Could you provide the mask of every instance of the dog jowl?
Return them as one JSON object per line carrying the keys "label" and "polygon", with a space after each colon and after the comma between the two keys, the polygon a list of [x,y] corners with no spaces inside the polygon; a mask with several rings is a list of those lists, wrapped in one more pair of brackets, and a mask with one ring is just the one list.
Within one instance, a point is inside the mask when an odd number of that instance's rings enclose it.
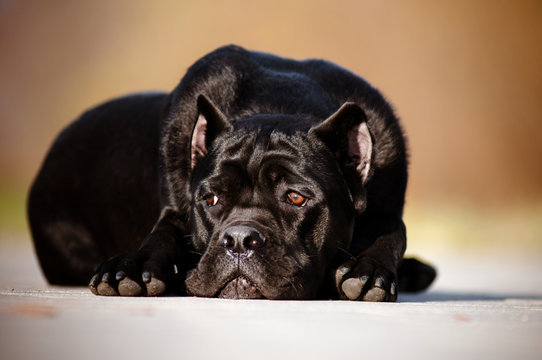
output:
{"label": "dog jowl", "polygon": [[296,61],[228,45],[195,62],[172,93],[138,94],[116,99],[88,111],[61,133],[49,152],[30,192],[28,213],[38,256],[46,278],[53,284],[82,284],[91,278],[90,288],[96,295],[147,296],[174,293],[208,297],[288,299],[333,298],[376,301],[395,301],[398,291],[417,291],[427,288],[436,275],[433,268],[414,259],[403,259],[407,239],[402,214],[407,178],[405,142],[397,118],[380,93],[361,78],[334,64],[320,60]]}

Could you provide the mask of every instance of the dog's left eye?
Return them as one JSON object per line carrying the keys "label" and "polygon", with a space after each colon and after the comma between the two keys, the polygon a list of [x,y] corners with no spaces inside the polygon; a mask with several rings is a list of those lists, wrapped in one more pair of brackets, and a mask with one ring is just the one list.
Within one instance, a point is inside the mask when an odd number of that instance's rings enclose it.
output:
{"label": "dog's left eye", "polygon": [[287,202],[295,206],[299,207],[303,207],[307,204],[308,200],[309,199],[300,194],[292,191],[287,194]]}
{"label": "dog's left eye", "polygon": [[219,200],[217,196],[213,194],[211,194],[206,196],[205,195],[204,200],[205,200],[208,207],[216,206]]}

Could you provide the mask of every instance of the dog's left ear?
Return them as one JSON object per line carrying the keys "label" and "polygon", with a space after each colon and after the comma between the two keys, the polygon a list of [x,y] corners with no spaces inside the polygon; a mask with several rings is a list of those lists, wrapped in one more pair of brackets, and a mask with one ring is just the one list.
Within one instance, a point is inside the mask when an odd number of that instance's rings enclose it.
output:
{"label": "dog's left ear", "polygon": [[367,125],[367,118],[365,112],[356,104],[352,102],[347,102],[341,106],[338,110],[327,119],[319,125],[311,129],[309,133],[315,135],[326,144],[335,154],[343,169],[347,182],[350,186],[356,210],[360,213],[364,210],[366,204],[364,187],[369,179],[371,168],[371,163],[373,148],[373,143],[371,134]]}
{"label": "dog's left ear", "polygon": [[197,100],[198,117],[193,129],[191,139],[191,168],[194,169],[199,159],[206,155],[213,141],[220,135],[228,131],[232,128],[226,116],[217,108],[215,104],[204,95],[200,94]]}

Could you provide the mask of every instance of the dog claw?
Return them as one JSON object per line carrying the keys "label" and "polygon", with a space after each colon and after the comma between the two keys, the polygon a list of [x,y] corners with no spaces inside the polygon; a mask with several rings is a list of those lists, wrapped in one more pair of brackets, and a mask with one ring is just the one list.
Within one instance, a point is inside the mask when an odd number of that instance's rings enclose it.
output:
{"label": "dog claw", "polygon": [[101,280],[102,283],[107,283],[109,282],[109,278],[110,274],[108,273],[104,273]]}
{"label": "dog claw", "polygon": [[375,282],[374,286],[380,288],[384,288],[384,280],[380,277],[378,277],[375,281]]}
{"label": "dog claw", "polygon": [[137,296],[141,294],[142,290],[141,286],[136,282],[128,278],[124,278],[123,280],[119,282],[118,289],[119,294],[122,296]]}
{"label": "dog claw", "polygon": [[121,280],[125,279],[126,275],[125,275],[124,271],[118,271],[116,274],[116,279],[117,281],[121,281]]}
{"label": "dog claw", "polygon": [[396,295],[396,284],[394,283],[392,283],[390,287],[390,293],[393,297],[394,296]]}
{"label": "dog claw", "polygon": [[94,295],[98,295],[97,288],[96,288],[98,276],[98,274],[95,274],[91,279],[89,283],[89,287],[91,291]]}
{"label": "dog claw", "polygon": [[335,275],[335,279],[336,285],[337,287],[341,285],[343,277],[349,272],[351,271],[351,268],[348,266],[344,265],[342,266],[336,270]]}
{"label": "dog claw", "polygon": [[148,283],[150,282],[152,277],[150,273],[151,272],[146,271],[142,273],[142,279],[144,283]]}

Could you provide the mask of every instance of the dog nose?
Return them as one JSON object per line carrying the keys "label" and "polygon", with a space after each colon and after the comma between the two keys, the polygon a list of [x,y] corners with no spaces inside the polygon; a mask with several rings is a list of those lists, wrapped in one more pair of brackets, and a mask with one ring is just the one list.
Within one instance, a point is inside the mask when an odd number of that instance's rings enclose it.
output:
{"label": "dog nose", "polygon": [[259,249],[264,245],[265,241],[264,237],[254,228],[246,225],[236,225],[230,227],[225,230],[220,240],[220,245],[233,253],[239,254],[246,253]]}

